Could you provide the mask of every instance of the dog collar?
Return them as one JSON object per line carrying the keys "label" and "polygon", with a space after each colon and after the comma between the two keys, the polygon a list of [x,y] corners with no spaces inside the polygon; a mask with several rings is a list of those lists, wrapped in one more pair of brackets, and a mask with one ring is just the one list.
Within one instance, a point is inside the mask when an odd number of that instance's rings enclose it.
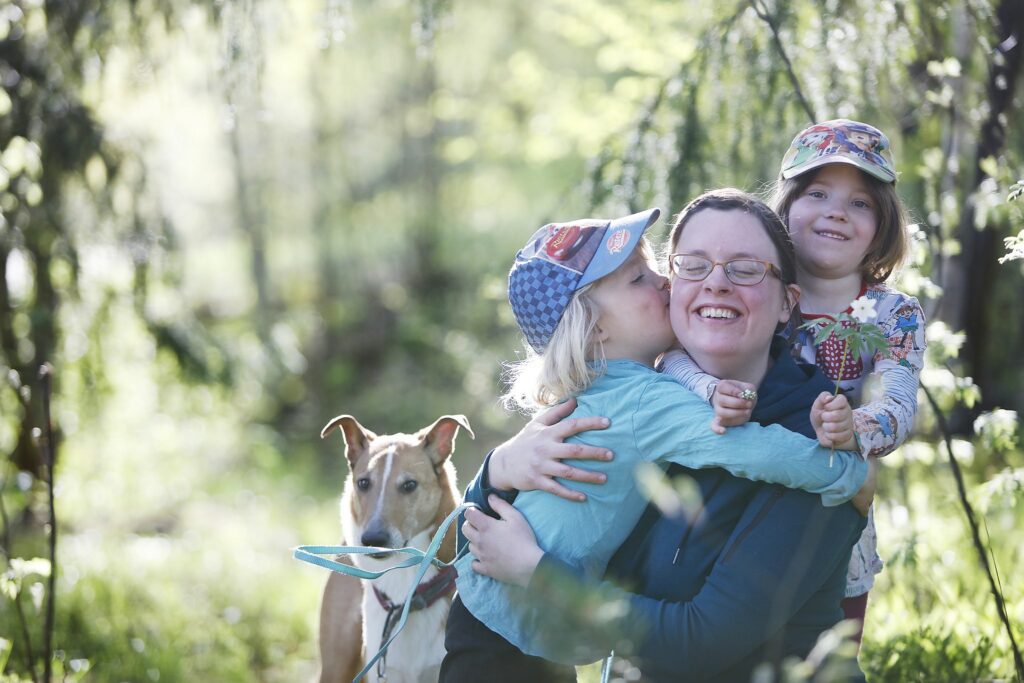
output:
{"label": "dog collar", "polygon": [[[455,588],[455,581],[457,577],[457,571],[453,565],[447,565],[439,570],[433,578],[418,585],[410,600],[410,611],[415,611],[427,608],[443,597],[453,592]],[[391,612],[401,608],[402,604],[396,604],[380,589],[374,586],[373,591],[379,603],[384,610]]]}

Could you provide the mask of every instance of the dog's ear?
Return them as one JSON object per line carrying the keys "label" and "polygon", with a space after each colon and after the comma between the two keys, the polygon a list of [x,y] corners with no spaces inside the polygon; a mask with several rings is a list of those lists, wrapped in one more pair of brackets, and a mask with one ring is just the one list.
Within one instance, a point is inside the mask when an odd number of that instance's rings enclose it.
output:
{"label": "dog's ear", "polygon": [[435,465],[440,465],[451,456],[454,449],[454,441],[460,427],[465,428],[472,438],[476,438],[465,415],[447,415],[438,419],[430,426],[421,430],[417,435],[423,443],[425,449],[430,455]]}
{"label": "dog's ear", "polygon": [[346,445],[346,457],[349,461],[350,467],[354,468],[356,462],[361,454],[367,450],[370,442],[377,438],[376,434],[366,429],[353,417],[349,415],[341,415],[332,419],[321,431],[321,438],[325,438],[334,428],[340,426],[343,433]]}

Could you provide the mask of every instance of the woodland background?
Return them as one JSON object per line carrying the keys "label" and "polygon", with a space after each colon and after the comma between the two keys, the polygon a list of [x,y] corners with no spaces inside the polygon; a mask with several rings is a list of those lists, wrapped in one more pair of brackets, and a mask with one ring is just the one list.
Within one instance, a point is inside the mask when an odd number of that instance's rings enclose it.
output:
{"label": "woodland background", "polygon": [[[1023,2],[980,0],[551,0],[545,3],[438,0],[0,0],[0,500],[3,504],[0,653],[7,681],[45,678],[44,664],[69,681],[296,681],[314,671],[316,609],[325,571],[292,560],[293,545],[338,542],[337,501],[346,471],[341,438],[320,442],[318,431],[335,414],[350,413],[378,432],[415,431],[446,412],[468,414],[478,438],[460,437],[455,457],[465,483],[487,450],[523,423],[499,408],[501,362],[518,357],[519,342],[505,299],[505,276],[516,247],[543,222],[659,206],[670,214],[703,189],[729,184],[756,191],[772,180],[791,136],[814,119],[849,117],[874,123],[890,135],[901,174],[897,188],[914,214],[913,260],[896,285],[921,297],[929,318],[929,365],[922,379],[941,415],[922,393],[917,438],[884,461],[876,513],[886,567],[873,594],[861,660],[872,681],[1008,680],[1020,675],[1024,617],[1024,470],[1019,413],[1024,407],[1024,201]],[[43,362],[52,364],[52,437],[44,418]],[[956,482],[960,473],[989,569],[983,566]],[[55,573],[49,560],[51,478],[58,533]],[[1006,599],[1001,616],[991,586]]]}

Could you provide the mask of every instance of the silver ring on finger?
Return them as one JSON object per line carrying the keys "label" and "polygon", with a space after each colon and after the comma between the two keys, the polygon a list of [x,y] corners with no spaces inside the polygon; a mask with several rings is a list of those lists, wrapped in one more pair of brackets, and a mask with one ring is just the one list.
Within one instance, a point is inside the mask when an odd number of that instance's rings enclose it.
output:
{"label": "silver ring on finger", "polygon": [[740,394],[740,398],[747,400],[755,400],[757,397],[757,391],[750,389],[744,389]]}

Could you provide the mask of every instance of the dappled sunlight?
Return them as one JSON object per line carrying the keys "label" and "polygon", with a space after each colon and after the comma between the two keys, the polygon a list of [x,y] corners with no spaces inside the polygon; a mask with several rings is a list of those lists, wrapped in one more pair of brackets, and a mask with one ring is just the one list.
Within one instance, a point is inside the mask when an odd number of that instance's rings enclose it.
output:
{"label": "dappled sunlight", "polygon": [[[557,0],[543,4],[322,0],[8,0],[0,10],[0,448],[1,453],[0,678],[25,683],[53,650],[54,677],[73,682],[304,681],[314,676],[319,598],[328,572],[293,560],[294,545],[341,543],[338,500],[349,469],[342,438],[318,436],[333,415],[352,414],[376,433],[414,432],[444,414],[465,413],[477,436],[459,435],[453,459],[464,488],[487,453],[524,423],[500,407],[502,364],[522,355],[507,297],[508,267],[523,238],[547,222],[660,207],[666,218],[707,188],[729,185],[760,191],[778,176],[778,157],[809,118],[844,116],[876,122],[892,135],[900,196],[911,210],[910,257],[888,283],[922,300],[929,348],[912,441],[882,460],[875,511],[884,570],[870,596],[861,662],[871,681],[1006,680],[1015,672],[1014,653],[965,514],[946,444],[947,434],[1020,647],[1024,638],[1024,518],[1022,249],[1024,245],[1024,140],[1019,129],[1022,62],[1007,34],[1014,0],[705,3],[694,0]],[[666,483],[659,471],[645,470],[636,483],[669,514],[692,517],[701,507],[692,482]],[[56,601],[49,620],[50,447],[55,445]],[[621,606],[583,598],[581,631],[614,621]],[[821,662],[789,662],[781,679],[807,682]],[[817,657],[845,650],[842,627],[826,633]],[[53,365],[53,395],[46,395],[38,372],[43,362]],[[631,681],[640,671],[625,661],[612,677]],[[590,665],[579,680],[597,682],[600,669]],[[658,243],[666,224],[648,233]]]}

